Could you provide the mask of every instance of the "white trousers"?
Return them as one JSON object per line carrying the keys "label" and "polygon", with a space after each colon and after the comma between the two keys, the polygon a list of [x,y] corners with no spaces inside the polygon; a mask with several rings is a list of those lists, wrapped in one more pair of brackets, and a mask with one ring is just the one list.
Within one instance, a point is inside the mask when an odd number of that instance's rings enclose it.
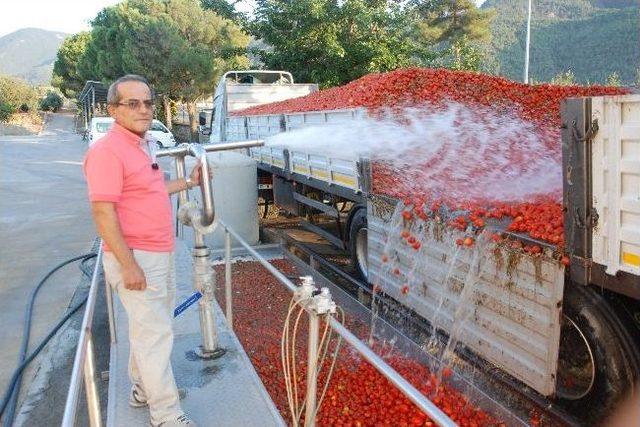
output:
{"label": "white trousers", "polygon": [[106,281],[118,294],[127,314],[129,327],[130,352],[129,363],[129,378],[139,392],[138,396],[148,402],[152,425],[157,425],[170,420],[174,420],[183,413],[180,406],[179,397],[171,365],[170,358],[173,345],[172,315],[175,302],[176,282],[174,256],[174,252],[152,252],[134,249],[132,254],[145,274],[147,287],[144,291],[126,289],[123,282],[120,265],[112,252],[104,252],[103,263]]}

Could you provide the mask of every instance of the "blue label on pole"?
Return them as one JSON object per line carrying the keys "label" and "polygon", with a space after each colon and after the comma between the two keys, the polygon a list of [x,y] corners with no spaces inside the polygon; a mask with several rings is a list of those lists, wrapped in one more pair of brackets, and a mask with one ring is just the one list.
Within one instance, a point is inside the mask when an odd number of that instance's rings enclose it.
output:
{"label": "blue label on pole", "polygon": [[202,296],[201,292],[197,292],[192,295],[186,300],[175,308],[174,311],[174,318],[181,314],[183,312],[190,306],[199,300]]}

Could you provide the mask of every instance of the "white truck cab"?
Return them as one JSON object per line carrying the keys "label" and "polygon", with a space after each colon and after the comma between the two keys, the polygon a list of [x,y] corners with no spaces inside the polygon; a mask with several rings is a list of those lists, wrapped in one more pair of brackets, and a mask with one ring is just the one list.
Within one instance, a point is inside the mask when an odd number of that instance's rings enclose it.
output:
{"label": "white truck cab", "polygon": [[201,113],[200,118],[201,133],[210,135],[209,142],[214,143],[227,141],[226,132],[227,119],[230,113],[258,105],[304,96],[318,90],[317,84],[295,84],[291,73],[283,71],[261,70],[227,71],[219,81],[213,99],[213,108],[209,118],[206,113]]}

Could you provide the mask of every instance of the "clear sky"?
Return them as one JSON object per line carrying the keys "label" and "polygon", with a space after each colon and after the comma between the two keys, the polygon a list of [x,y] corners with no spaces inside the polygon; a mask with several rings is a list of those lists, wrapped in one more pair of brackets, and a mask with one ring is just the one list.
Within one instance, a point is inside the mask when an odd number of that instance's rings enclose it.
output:
{"label": "clear sky", "polygon": [[[74,33],[89,29],[89,22],[103,8],[117,3],[121,0],[1,0],[0,27],[0,37],[22,28],[31,27],[68,33]],[[253,1],[247,0],[245,5],[241,5],[240,9],[250,9]],[[481,4],[486,0],[475,0],[477,4]]]}
{"label": "clear sky", "polygon": [[74,33],[89,29],[89,21],[94,18],[102,8],[118,3],[119,0],[3,0],[1,5],[0,22],[0,36],[7,34],[22,28],[31,27],[68,33]]}

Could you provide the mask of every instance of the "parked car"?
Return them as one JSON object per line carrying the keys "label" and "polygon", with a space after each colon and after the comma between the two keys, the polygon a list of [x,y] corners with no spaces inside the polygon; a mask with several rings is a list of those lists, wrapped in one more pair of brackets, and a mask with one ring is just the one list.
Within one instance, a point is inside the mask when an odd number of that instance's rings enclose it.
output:
{"label": "parked car", "polygon": [[114,119],[110,117],[95,117],[91,119],[89,128],[88,137],[89,145],[91,145],[104,136],[112,126]]}
{"label": "parked car", "polygon": [[[148,134],[151,141],[155,142],[158,148],[164,148],[173,147],[176,145],[176,141],[173,135],[163,123],[154,119]],[[89,129],[89,145],[91,145],[106,134],[113,124],[114,119],[110,117],[94,117],[91,121]]]}
{"label": "parked car", "polygon": [[165,148],[174,147],[177,143],[174,136],[171,132],[163,123],[158,120],[154,119],[152,123],[151,128],[148,133],[155,141],[159,149],[160,148]]}

